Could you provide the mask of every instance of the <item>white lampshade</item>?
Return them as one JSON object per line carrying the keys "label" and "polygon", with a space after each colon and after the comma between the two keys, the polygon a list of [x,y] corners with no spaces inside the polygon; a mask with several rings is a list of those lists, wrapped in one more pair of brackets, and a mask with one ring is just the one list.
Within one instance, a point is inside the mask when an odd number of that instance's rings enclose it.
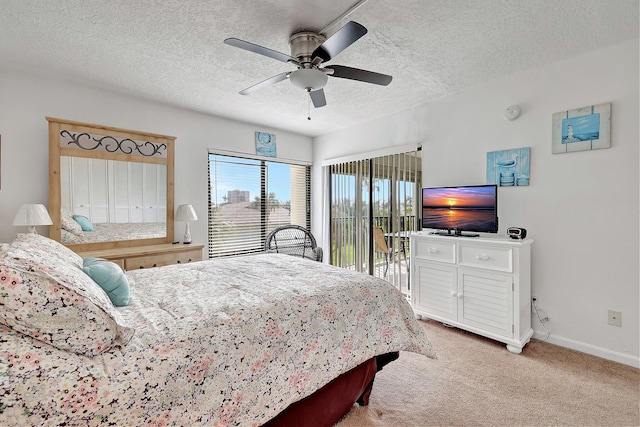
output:
{"label": "white lampshade", "polygon": [[191,204],[183,204],[178,206],[176,211],[175,220],[181,222],[185,222],[194,221],[198,219],[194,209]]}
{"label": "white lampshade", "polygon": [[52,221],[46,207],[42,204],[22,204],[15,216],[13,223],[14,226],[30,226],[30,233],[36,233],[35,226],[46,225],[52,225]]}
{"label": "white lampshade", "polygon": [[191,204],[183,204],[178,206],[175,217],[175,221],[185,222],[185,232],[183,240],[183,244],[191,244],[191,235],[190,231],[189,222],[197,220],[197,216]]}

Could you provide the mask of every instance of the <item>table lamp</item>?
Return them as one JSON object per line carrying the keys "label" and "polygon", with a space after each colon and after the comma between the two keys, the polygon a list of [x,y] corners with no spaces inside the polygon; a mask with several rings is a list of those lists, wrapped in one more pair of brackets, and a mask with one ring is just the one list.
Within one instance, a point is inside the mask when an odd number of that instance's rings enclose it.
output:
{"label": "table lamp", "polygon": [[183,242],[184,244],[188,244],[192,243],[190,229],[189,225],[190,221],[194,221],[197,220],[197,216],[191,204],[182,204],[177,207],[175,218],[176,221],[185,222],[185,232]]}
{"label": "table lamp", "polygon": [[22,204],[15,216],[13,223],[14,226],[29,226],[29,232],[37,235],[36,226],[45,225],[52,225],[52,221],[46,207],[42,204]]}

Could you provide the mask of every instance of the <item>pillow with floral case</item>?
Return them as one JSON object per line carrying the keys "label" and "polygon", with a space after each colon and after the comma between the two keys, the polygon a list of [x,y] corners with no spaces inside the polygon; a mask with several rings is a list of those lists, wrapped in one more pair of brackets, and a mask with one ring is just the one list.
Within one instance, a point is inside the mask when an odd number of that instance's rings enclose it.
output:
{"label": "pillow with floral case", "polygon": [[95,282],[73,263],[61,261],[58,253],[49,253],[45,250],[37,250],[35,255],[12,244],[0,251],[0,321],[15,330],[61,349],[91,357],[119,345],[124,345],[133,337],[134,329],[126,325],[106,294]]}
{"label": "pillow with floral case", "polygon": [[42,259],[50,259],[62,263],[68,263],[75,265],[79,268],[83,268],[83,258],[73,251],[59,242],[38,234],[32,233],[19,233],[9,247],[20,249],[30,254],[32,254],[35,260]]}
{"label": "pillow with floral case", "polygon": [[61,211],[61,228],[70,232],[77,235],[82,235],[83,231],[81,225],[73,218],[73,214],[69,211],[63,208]]}

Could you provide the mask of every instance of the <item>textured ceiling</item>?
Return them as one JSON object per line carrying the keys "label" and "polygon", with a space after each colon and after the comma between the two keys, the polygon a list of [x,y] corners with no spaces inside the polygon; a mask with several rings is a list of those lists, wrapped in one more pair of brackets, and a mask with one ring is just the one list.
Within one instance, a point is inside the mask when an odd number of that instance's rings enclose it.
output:
{"label": "textured ceiling", "polygon": [[288,35],[299,30],[320,30],[343,14],[357,1],[323,0],[55,0],[0,0],[0,67],[61,75],[71,80],[211,114],[315,136],[410,108],[416,105],[455,94],[479,83],[518,71],[638,37],[639,0],[368,0],[327,32],[329,36],[348,20],[358,21],[370,31],[329,63],[356,67],[392,75],[392,83],[386,87],[331,77],[325,89],[328,106],[311,110],[311,120],[307,120],[308,96],[286,81],[244,97],[237,92],[274,75],[296,69],[291,65],[223,44],[224,38],[235,37],[289,54]]}

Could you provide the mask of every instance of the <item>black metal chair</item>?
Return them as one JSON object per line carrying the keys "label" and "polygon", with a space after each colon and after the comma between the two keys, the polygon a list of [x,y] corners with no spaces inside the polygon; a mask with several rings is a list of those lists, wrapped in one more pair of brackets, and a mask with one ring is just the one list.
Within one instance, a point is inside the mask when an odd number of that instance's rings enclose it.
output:
{"label": "black metal chair", "polygon": [[317,246],[316,241],[312,234],[306,229],[300,226],[294,225],[287,225],[276,228],[268,234],[265,240],[265,252],[270,253],[280,253],[309,259],[322,262],[323,256],[323,252],[322,248]]}

